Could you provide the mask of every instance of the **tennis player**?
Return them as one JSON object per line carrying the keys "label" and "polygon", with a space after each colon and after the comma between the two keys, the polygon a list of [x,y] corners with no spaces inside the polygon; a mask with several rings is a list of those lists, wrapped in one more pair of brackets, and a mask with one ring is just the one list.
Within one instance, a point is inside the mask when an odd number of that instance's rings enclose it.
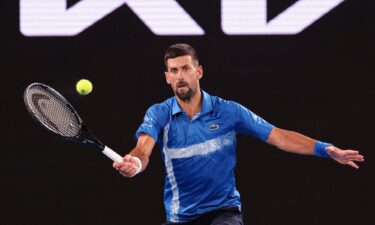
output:
{"label": "tennis player", "polygon": [[125,177],[131,177],[146,169],[152,151],[156,142],[160,143],[166,171],[164,202],[167,218],[166,224],[233,225],[238,225],[242,224],[240,196],[235,186],[234,170],[236,163],[236,133],[252,136],[273,145],[282,150],[293,153],[331,158],[339,163],[359,169],[355,161],[362,162],[364,158],[358,151],[350,150],[343,150],[331,144],[315,140],[295,132],[277,128],[240,104],[213,96],[202,90],[200,86],[200,80],[203,75],[203,69],[199,62],[196,51],[190,46],[186,44],[174,44],[167,49],[164,57],[166,69],[165,75],[166,81],[172,88],[175,96],[161,103],[153,105],[147,110],[143,121],[136,133],[138,140],[136,146],[129,154],[125,156],[123,162],[116,162],[112,165]]}

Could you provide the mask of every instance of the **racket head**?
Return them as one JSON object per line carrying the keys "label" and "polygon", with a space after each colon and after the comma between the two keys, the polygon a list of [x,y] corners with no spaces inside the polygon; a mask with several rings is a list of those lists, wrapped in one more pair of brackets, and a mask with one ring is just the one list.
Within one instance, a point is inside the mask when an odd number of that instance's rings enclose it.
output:
{"label": "racket head", "polygon": [[83,122],[82,120],[69,102],[60,94],[52,88],[44,84],[38,83],[32,83],[25,89],[24,96],[24,101],[26,107],[33,119],[50,131],[62,137],[70,139],[76,138],[79,136],[80,132],[83,127]]}

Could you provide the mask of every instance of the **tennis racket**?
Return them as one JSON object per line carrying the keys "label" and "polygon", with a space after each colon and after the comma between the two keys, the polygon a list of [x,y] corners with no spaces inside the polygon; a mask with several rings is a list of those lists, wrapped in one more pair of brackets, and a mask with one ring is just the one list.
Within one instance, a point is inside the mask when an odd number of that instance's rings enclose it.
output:
{"label": "tennis racket", "polygon": [[24,93],[24,100],[26,107],[33,118],[35,120],[51,132],[65,139],[77,141],[86,144],[90,145],[99,150],[114,161],[122,161],[123,158],[118,154],[100,142],[85,125],[82,120],[69,102],[60,94],[49,86],[39,83],[31,83],[26,89]]}

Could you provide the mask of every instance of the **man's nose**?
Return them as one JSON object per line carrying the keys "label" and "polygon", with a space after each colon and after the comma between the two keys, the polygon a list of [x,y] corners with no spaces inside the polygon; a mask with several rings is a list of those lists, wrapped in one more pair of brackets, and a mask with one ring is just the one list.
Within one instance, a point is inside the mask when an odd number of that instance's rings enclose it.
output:
{"label": "man's nose", "polygon": [[183,78],[183,74],[181,69],[179,69],[177,73],[177,78],[180,80],[184,79]]}

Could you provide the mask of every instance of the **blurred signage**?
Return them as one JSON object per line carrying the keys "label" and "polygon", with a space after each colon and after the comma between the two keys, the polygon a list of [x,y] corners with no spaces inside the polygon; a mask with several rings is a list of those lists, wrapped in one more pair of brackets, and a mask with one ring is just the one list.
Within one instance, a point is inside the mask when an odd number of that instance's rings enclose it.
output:
{"label": "blurred signage", "polygon": [[[74,36],[82,32],[102,19],[118,8],[125,4],[134,12],[155,35],[173,36],[180,35],[204,35],[205,31],[193,17],[174,0],[81,0],[74,5],[68,8],[66,0],[20,0],[20,29],[22,34],[26,36]],[[222,31],[228,35],[292,35],[300,33],[309,26],[343,2],[345,0],[299,0],[271,20],[267,22],[267,0],[221,0],[221,23]],[[120,21],[126,26],[131,26],[125,21]]]}

